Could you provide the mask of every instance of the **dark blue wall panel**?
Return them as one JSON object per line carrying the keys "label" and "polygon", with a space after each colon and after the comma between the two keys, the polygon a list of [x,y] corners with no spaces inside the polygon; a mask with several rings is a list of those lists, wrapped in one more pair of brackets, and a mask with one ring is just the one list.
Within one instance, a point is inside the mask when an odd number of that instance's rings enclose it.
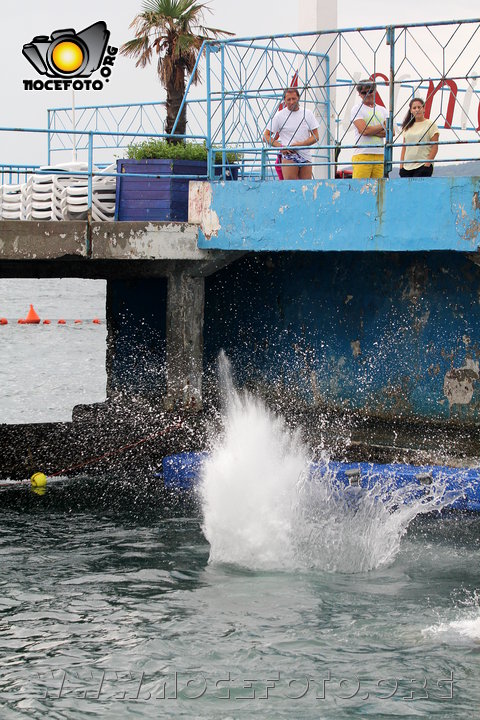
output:
{"label": "dark blue wall panel", "polygon": [[[460,417],[474,419],[479,414],[478,363],[480,356],[480,326],[479,317],[480,269],[463,254],[452,252],[411,253],[296,253],[251,254],[206,280],[205,361],[211,364],[222,347],[232,359],[239,382],[279,383],[310,401],[334,407],[360,408],[384,416],[422,416],[432,418]],[[469,400],[469,386],[474,392]]]}

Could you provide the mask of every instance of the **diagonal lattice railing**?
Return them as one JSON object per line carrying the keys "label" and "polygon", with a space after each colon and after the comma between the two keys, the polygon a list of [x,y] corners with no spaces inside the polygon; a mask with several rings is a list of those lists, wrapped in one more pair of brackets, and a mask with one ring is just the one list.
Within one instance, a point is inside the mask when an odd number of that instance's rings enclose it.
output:
{"label": "diagonal lattice railing", "polygon": [[301,104],[315,112],[320,126],[320,139],[315,151],[315,164],[329,168],[329,174],[333,175],[336,167],[350,163],[353,140],[351,109],[359,98],[354,86],[361,79],[374,79],[377,83],[376,103],[385,106],[389,113],[386,143],[387,172],[400,161],[401,123],[412,97],[421,96],[426,104],[426,116],[436,121],[440,131],[440,147],[437,164],[479,159],[480,92],[477,86],[480,75],[480,20],[465,21],[339,30],[259,38],[232,39],[206,45],[206,62],[209,90],[206,100],[210,125],[208,134],[210,144],[243,153],[244,166],[262,177],[273,176],[273,152],[263,142],[263,133],[281,103],[283,90],[293,84],[301,90]]}

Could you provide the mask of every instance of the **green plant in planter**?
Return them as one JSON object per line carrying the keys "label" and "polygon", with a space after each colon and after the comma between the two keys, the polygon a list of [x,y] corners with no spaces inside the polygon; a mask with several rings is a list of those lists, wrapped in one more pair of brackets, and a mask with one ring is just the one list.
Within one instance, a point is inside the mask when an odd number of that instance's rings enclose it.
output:
{"label": "green plant in planter", "polygon": [[[116,220],[188,221],[188,201],[189,179],[207,176],[207,149],[204,143],[184,143],[172,144],[160,139],[152,138],[138,144],[129,145],[127,152],[128,159],[117,160],[118,177],[116,191]],[[238,153],[226,152],[225,163],[226,167],[222,167],[222,152],[216,150],[215,159],[218,166],[214,168],[217,179],[238,180]]]}
{"label": "green plant in planter", "polygon": [[[131,144],[127,150],[127,157],[135,160],[150,159],[196,160],[207,162],[207,149],[205,144],[187,142],[174,144],[170,143],[165,140],[151,139],[137,144]],[[235,164],[240,159],[240,155],[232,152],[226,152],[226,162],[230,164]],[[215,164],[222,164],[222,152],[215,152]]]}

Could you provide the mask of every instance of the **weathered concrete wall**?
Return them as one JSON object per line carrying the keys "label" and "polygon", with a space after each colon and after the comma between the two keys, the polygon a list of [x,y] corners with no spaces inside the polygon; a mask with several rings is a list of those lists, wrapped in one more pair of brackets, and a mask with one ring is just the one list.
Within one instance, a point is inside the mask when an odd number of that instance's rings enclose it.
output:
{"label": "weathered concrete wall", "polygon": [[91,233],[92,259],[113,260],[206,260],[213,254],[204,250],[199,250],[197,246],[198,228],[186,223],[167,222],[163,223],[139,222],[104,222],[92,224]]}
{"label": "weathered concrete wall", "polygon": [[110,397],[120,393],[131,395],[144,395],[154,399],[168,409],[186,408],[197,411],[202,405],[203,336],[204,294],[204,277],[193,277],[181,263],[167,278],[111,279],[107,281],[107,325],[108,329],[107,370],[107,392]]}
{"label": "weathered concrete wall", "polygon": [[0,222],[0,260],[46,260],[66,257],[79,259],[87,257],[87,249],[88,227],[86,222],[13,221],[4,220]]}
{"label": "weathered concrete wall", "polygon": [[110,395],[119,392],[155,396],[172,407],[201,405],[202,339],[205,350],[203,369],[212,368],[221,347],[232,357],[240,384],[252,381],[296,395],[311,403],[339,410],[351,408],[385,418],[457,419],[475,421],[480,417],[480,323],[480,268],[461,252],[411,253],[350,253],[266,253],[249,255],[205,279],[205,323],[202,337],[203,279],[190,276],[191,267],[180,264],[170,278],[109,280],[107,295],[109,334],[108,370]]}
{"label": "weathered concrete wall", "polygon": [[0,260],[51,260],[87,258],[91,260],[116,261],[172,260],[205,261],[211,258],[215,253],[197,248],[198,228],[187,223],[113,222],[100,222],[94,223],[66,221],[51,222],[19,221],[0,221]]}
{"label": "weathered concrete wall", "polygon": [[355,180],[289,181],[277,182],[191,183],[189,221],[200,223],[199,247],[228,250],[279,251],[293,250],[348,251],[403,251],[436,250],[476,251],[480,243],[480,178],[436,178],[429,179]]}
{"label": "weathered concrete wall", "polygon": [[203,341],[204,297],[204,285],[205,281],[203,277],[193,277],[187,273],[177,272],[171,274],[168,280],[167,315],[166,320],[166,364],[167,396],[164,403],[165,407],[172,410],[179,406],[198,411],[202,406]]}
{"label": "weathered concrete wall", "polygon": [[336,408],[352,408],[388,418],[413,418],[477,420],[480,416],[480,322],[480,268],[462,254],[453,252],[415,253],[281,253],[250,255],[206,280],[205,343],[205,360],[212,363],[222,347],[232,359],[240,383],[253,381],[305,398],[311,403]]}

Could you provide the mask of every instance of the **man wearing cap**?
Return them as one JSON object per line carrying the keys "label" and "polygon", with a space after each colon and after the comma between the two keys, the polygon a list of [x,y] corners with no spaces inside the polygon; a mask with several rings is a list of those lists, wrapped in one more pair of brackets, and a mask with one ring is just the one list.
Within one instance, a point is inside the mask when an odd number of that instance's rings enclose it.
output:
{"label": "man wearing cap", "polygon": [[376,84],[369,80],[362,80],[356,87],[361,99],[351,110],[351,121],[353,126],[355,147],[352,154],[353,179],[371,178],[380,178],[384,176],[384,140],[386,133],[386,123],[388,114],[385,108],[375,103],[376,89]]}

